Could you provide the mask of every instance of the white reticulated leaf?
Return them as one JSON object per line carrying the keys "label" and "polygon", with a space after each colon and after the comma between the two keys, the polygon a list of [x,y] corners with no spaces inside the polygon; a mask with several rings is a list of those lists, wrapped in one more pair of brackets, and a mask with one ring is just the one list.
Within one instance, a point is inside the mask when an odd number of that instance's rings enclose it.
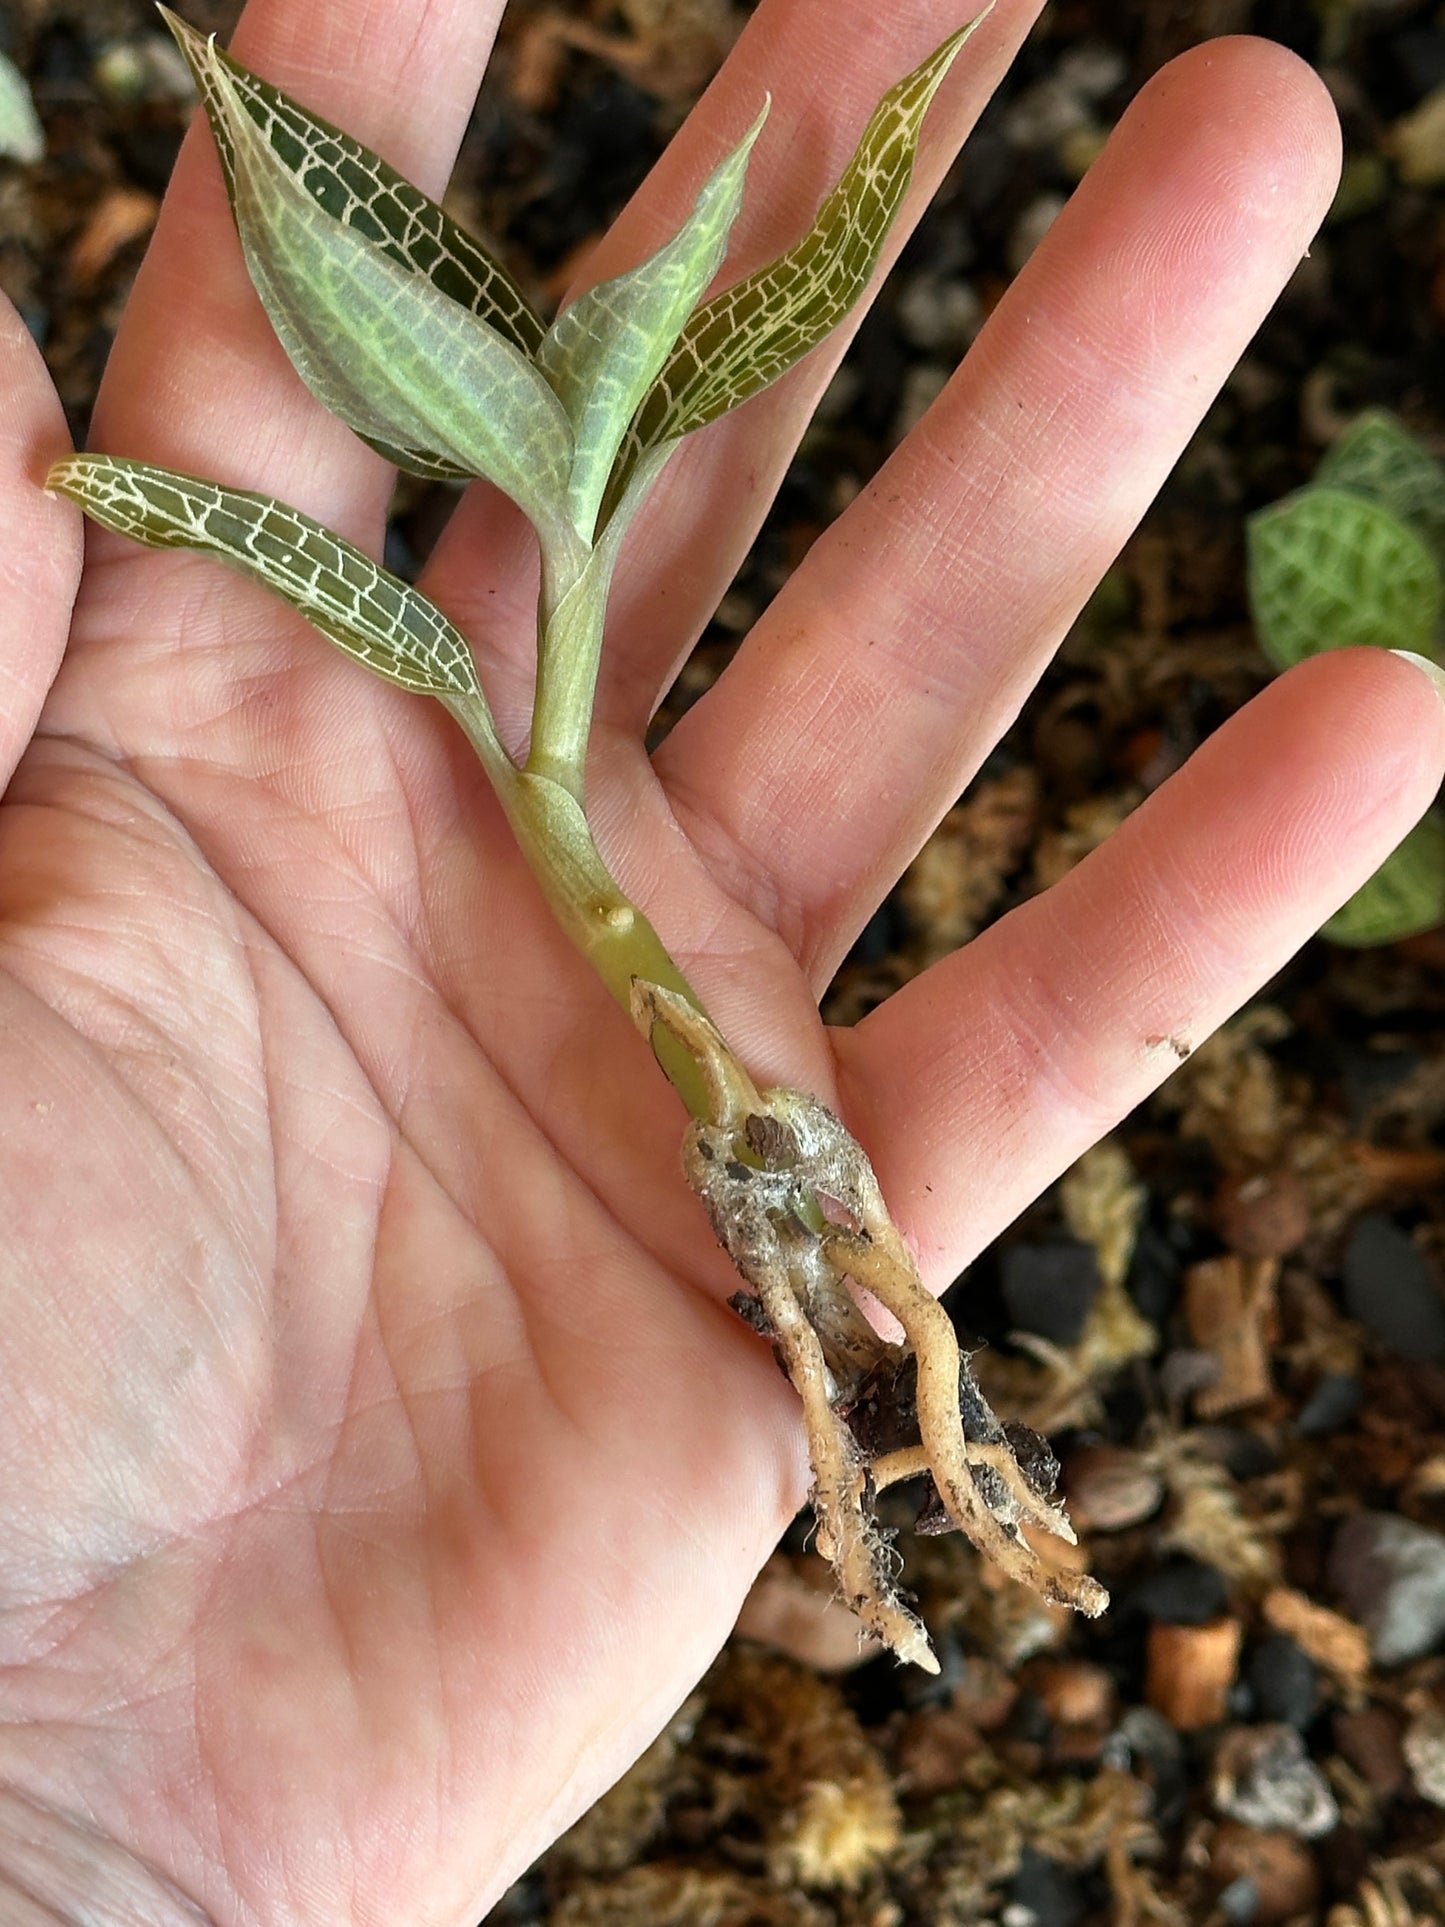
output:
{"label": "white reticulated leaf", "polygon": [[638,267],[595,286],[570,303],[550,328],[536,359],[569,414],[576,443],[568,500],[575,526],[586,541],[591,538],[602,497],[621,439],[638,405],[676,343],[677,337],[723,260],[729,233],[741,203],[749,157],[768,113],[766,103],[748,133],[704,183],[687,221],[674,237]]}
{"label": "white reticulated leaf", "polygon": [[216,64],[212,77],[232,142],[237,227],[251,276],[279,338],[306,385],[328,409],[369,440],[423,452],[466,473],[486,477],[512,497],[542,532],[563,533],[572,433],[562,406],[530,359],[488,325],[394,260],[378,245],[328,213],[281,163],[246,111],[226,70]]}
{"label": "white reticulated leaf", "polygon": [[1251,516],[1246,525],[1249,598],[1261,647],[1277,668],[1287,668],[1306,657],[1331,649],[1359,646],[1406,648],[1435,659],[1445,590],[1440,568],[1424,538],[1380,501],[1346,488],[1312,483]]}
{"label": "white reticulated leaf", "polygon": [[409,691],[482,703],[482,693],[469,647],[457,628],[420,592],[384,570],[366,554],[292,507],[266,496],[230,488],[150,464],[110,456],[82,454],[55,462],[46,485],[72,499],[101,525],[150,546],[212,553],[267,585],[347,653],[375,673]]}
{"label": "white reticulated leaf", "polygon": [[733,409],[779,377],[830,334],[864,292],[910,182],[922,123],[927,109],[957,55],[982,18],[982,14],[957,31],[883,97],[865,129],[855,153],[806,234],[791,249],[696,309],[639,408],[620,455],[609,493],[615,495],[643,448],[692,431]]}
{"label": "white reticulated leaf", "polygon": [[395,261],[430,280],[439,291],[485,320],[527,355],[533,354],[545,334],[544,324],[502,264],[439,205],[366,146],[262,79],[163,5],[159,9],[190,67],[209,118],[230,197],[235,195],[234,144],[215,72],[222,69],[279,160],[330,214],[383,247]]}
{"label": "white reticulated leaf", "polygon": [[1367,411],[1350,424],[1320,462],[1313,479],[1316,484],[1347,490],[1378,502],[1419,534],[1431,547],[1445,568],[1445,469],[1395,415],[1382,409]]}
{"label": "white reticulated leaf", "polygon": [[1366,947],[1398,941],[1445,923],[1445,814],[1431,809],[1355,895],[1324,925],[1321,934],[1333,943],[1353,947]]}

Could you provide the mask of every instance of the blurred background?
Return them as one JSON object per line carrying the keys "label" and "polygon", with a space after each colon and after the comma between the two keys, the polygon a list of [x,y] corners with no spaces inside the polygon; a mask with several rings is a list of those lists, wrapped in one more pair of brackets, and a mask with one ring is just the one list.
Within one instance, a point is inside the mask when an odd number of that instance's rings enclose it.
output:
{"label": "blurred background", "polygon": [[[1445,1914],[1445,827],[1438,817],[1332,928],[1009,1231],[953,1296],[983,1386],[1000,1410],[1051,1433],[1089,1562],[1116,1598],[1101,1623],[1077,1624],[988,1573],[956,1537],[899,1541],[944,1664],[934,1681],[861,1651],[800,1518],[759,1580],[733,1643],[650,1753],[513,1891],[491,1918],[510,1927],[913,1927],[1149,1927],[1425,1927]],[[1427,0],[1057,0],[1043,17],[879,297],[805,440],[762,536],[656,723],[658,734],[705,689],[793,566],[927,407],[1139,87],[1171,55],[1214,34],[1252,30],[1284,41],[1321,71],[1347,131],[1345,178],[1323,233],[1020,720],[867,929],[826,1000],[840,1024],[1068,870],[1288,660],[1349,641],[1440,647],[1445,517],[1445,5]],[[78,440],[194,100],[185,67],[147,0],[4,0],[0,15],[0,283],[43,347]],[[545,308],[659,153],[752,11],[729,0],[512,0],[447,203],[491,242]],[[389,566],[413,574],[451,507],[447,488],[404,480],[387,540]],[[240,9],[229,0],[188,0],[187,17],[225,37]]]}

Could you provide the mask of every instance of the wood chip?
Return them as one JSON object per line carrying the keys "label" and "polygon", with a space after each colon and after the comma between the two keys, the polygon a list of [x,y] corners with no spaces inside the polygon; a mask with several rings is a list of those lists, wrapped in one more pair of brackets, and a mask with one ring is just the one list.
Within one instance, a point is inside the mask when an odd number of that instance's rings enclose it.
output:
{"label": "wood chip", "polygon": [[832,1572],[820,1558],[794,1561],[776,1553],[764,1566],[745,1600],[735,1631],[826,1673],[850,1670],[881,1651],[878,1643],[862,1633],[857,1619],[837,1596]]}
{"label": "wood chip", "polygon": [[71,247],[67,264],[70,280],[78,287],[84,287],[96,281],[116,256],[129,244],[149,234],[159,212],[159,203],[155,196],[135,188],[116,185],[100,199]]}
{"label": "wood chip", "polygon": [[1369,1640],[1363,1628],[1343,1615],[1311,1601],[1305,1594],[1286,1587],[1275,1587],[1266,1594],[1262,1608],[1264,1618],[1273,1630],[1288,1634],[1320,1666],[1352,1693],[1361,1691],[1371,1666]]}
{"label": "wood chip", "polygon": [[1272,1394],[1268,1344],[1276,1334],[1275,1286],[1280,1268],[1276,1258],[1248,1259],[1234,1253],[1192,1265],[1186,1275],[1183,1307],[1193,1344],[1212,1354],[1219,1363],[1219,1378],[1194,1394],[1195,1410],[1201,1418],[1214,1418],[1265,1402]]}
{"label": "wood chip", "polygon": [[1199,1625],[1179,1625],[1156,1621],[1150,1627],[1147,1645],[1147,1702],[1179,1731],[1192,1731],[1221,1722],[1227,1715],[1229,1692],[1236,1678],[1243,1633],[1242,1622],[1228,1615]]}

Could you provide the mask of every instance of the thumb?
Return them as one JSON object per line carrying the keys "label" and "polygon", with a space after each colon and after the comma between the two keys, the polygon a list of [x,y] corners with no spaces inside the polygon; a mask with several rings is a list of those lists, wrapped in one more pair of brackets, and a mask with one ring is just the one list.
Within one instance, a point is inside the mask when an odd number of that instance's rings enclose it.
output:
{"label": "thumb", "polygon": [[51,461],[69,451],[70,443],[61,407],[36,345],[14,308],[0,297],[0,790],[4,787],[35,730],[40,710],[64,651],[82,560],[82,520],[72,504],[44,492],[44,478]]}

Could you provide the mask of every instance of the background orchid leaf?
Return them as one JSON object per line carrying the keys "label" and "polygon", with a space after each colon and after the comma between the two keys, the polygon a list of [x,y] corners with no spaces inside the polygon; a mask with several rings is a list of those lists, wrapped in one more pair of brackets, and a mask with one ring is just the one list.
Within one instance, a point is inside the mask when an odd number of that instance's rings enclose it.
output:
{"label": "background orchid leaf", "polygon": [[568,497],[574,524],[585,540],[591,538],[602,496],[622,438],[640,400],[658,374],[684,324],[722,263],[730,230],[740,206],[750,154],[768,112],[766,104],[746,136],[705,181],[689,217],[676,236],[635,269],[594,286],[571,303],[551,326],[536,359],[567,411],[577,443]]}
{"label": "background orchid leaf", "polygon": [[163,5],[159,9],[193,71],[211,126],[231,199],[236,198],[233,137],[216,78],[218,70],[230,79],[234,94],[277,157],[325,211],[377,245],[398,264],[427,279],[440,292],[483,320],[526,355],[534,354],[544,335],[544,324],[504,267],[435,202],[362,144],[254,74]]}
{"label": "background orchid leaf", "polygon": [[564,410],[533,362],[510,342],[322,207],[279,160],[246,112],[227,71],[213,68],[217,112],[231,132],[237,228],[251,275],[273,326],[296,369],[318,400],[362,436],[397,448],[422,450],[468,474],[485,476],[513,498],[544,535],[566,542],[565,498],[572,457],[572,435]]}
{"label": "background orchid leaf", "polygon": [[687,433],[729,412],[787,371],[841,323],[866,286],[911,179],[921,125],[929,105],[959,51],[984,16],[980,15],[955,33],[882,98],[838,184],[824,200],[809,231],[791,249],[704,304],[694,313],[638,410],[609,491],[614,500],[643,449]]}
{"label": "background orchid leaf", "polygon": [[1445,923],[1445,814],[1431,809],[1369,879],[1323,927],[1320,934],[1332,942],[1349,947],[1366,947],[1398,941]]}
{"label": "background orchid leaf", "polygon": [[54,463],[46,486],[71,498],[103,526],[154,548],[176,548],[212,553],[266,584],[353,658],[387,680],[407,690],[480,703],[483,699],[471,653],[461,633],[431,602],[358,549],[297,510],[264,495],[229,488],[154,465],[105,455],[81,454]]}
{"label": "background orchid leaf", "polygon": [[1252,516],[1247,525],[1248,579],[1251,606],[1261,647],[1278,669],[1328,649],[1363,645],[1406,648],[1434,657],[1442,608],[1442,577],[1433,553],[1421,535],[1380,502],[1349,489],[1311,484]]}
{"label": "background orchid leaf", "polygon": [[1326,452],[1315,471],[1314,483],[1343,489],[1381,504],[1421,536],[1433,549],[1439,562],[1445,567],[1445,468],[1406,428],[1397,416],[1384,409],[1371,409],[1357,417]]}

